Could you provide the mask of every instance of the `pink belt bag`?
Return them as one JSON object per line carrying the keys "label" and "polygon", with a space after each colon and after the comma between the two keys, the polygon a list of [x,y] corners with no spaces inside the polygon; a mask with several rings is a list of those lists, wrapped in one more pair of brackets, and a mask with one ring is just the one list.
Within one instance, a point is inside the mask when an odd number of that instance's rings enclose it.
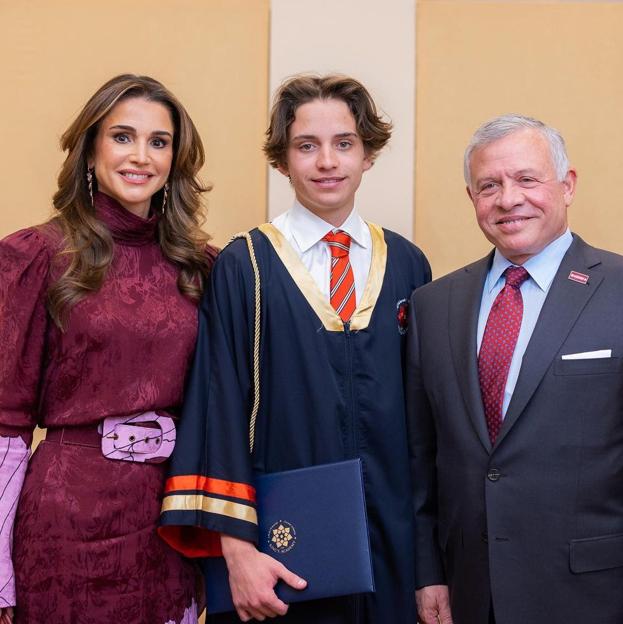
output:
{"label": "pink belt bag", "polygon": [[159,415],[151,411],[130,416],[107,417],[97,425],[54,428],[47,429],[46,441],[78,446],[99,447],[103,455],[108,459],[146,463],[160,463],[166,461],[173,451],[176,438],[176,429],[174,421],[171,417]]}

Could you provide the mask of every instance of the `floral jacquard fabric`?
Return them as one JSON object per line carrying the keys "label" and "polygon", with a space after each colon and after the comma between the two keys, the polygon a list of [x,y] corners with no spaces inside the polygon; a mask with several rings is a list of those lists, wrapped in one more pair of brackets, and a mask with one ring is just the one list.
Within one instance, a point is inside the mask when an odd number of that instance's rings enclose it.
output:
{"label": "floral jacquard fabric", "polygon": [[[71,308],[65,331],[58,329],[46,311],[47,290],[63,271],[62,238],[55,224],[22,230],[0,242],[0,436],[21,436],[29,444],[35,424],[45,427],[94,426],[107,416],[129,415],[151,410],[176,415],[181,401],[185,377],[196,339],[197,305],[181,294],[177,286],[178,269],[164,257],[156,238],[157,216],[145,220],[132,214],[101,192],[96,197],[97,214],[114,236],[114,257],[102,287]],[[16,578],[16,624],[33,622],[101,624],[113,621],[134,624],[194,623],[202,604],[195,566],[167,547],[156,535],[166,464],[149,465],[105,459],[97,448],[42,442],[29,463],[18,509],[14,532],[13,558]]]}

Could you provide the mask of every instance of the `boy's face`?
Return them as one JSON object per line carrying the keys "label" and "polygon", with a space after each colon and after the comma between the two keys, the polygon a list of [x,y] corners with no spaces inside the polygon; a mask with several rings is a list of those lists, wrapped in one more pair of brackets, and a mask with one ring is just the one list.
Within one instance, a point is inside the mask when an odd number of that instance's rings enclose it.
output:
{"label": "boy's face", "polygon": [[312,100],[296,109],[295,119],[289,129],[286,164],[278,169],[285,175],[289,176],[298,201],[310,211],[336,227],[341,225],[352,211],[356,191],[360,184],[363,172],[368,170],[372,163],[366,154],[362,141],[357,132],[355,120],[347,104],[342,99]]}

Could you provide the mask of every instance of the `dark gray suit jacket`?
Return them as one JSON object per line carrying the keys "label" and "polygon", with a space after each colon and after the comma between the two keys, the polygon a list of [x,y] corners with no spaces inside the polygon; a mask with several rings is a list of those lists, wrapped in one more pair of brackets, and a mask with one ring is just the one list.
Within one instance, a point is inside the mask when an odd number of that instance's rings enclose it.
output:
{"label": "dark gray suit jacket", "polygon": [[[576,236],[555,277],[522,361],[519,377],[498,439],[492,449],[487,432],[478,381],[476,331],[482,290],[492,255],[417,290],[411,300],[407,389],[417,529],[417,586],[448,582],[455,624],[487,624],[491,602],[499,624],[623,624],[623,257],[591,247]],[[611,348],[611,359],[562,360],[561,355]],[[586,285],[567,279],[571,270],[590,276]]]}

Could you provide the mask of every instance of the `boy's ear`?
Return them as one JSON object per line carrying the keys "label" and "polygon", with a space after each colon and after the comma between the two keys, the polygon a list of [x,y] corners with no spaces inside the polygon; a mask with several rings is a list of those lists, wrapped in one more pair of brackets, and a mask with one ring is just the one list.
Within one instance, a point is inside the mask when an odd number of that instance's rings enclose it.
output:
{"label": "boy's ear", "polygon": [[286,164],[282,163],[277,166],[278,171],[284,175],[284,176],[289,177],[289,171]]}

